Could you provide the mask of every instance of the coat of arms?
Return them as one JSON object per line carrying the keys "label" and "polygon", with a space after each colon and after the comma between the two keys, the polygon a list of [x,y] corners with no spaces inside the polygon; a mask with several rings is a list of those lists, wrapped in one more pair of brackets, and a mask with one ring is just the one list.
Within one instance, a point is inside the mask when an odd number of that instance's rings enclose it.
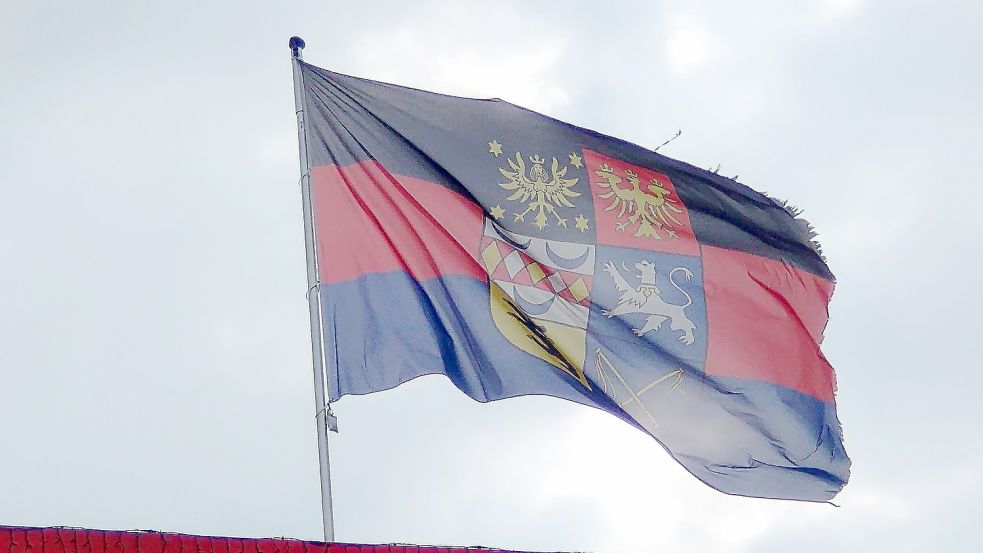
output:
{"label": "coat of arms", "polygon": [[517,347],[559,368],[589,388],[583,369],[586,355],[586,333],[594,268],[594,246],[547,240],[511,233],[486,218],[480,254],[482,264],[489,276],[492,317],[500,332]]}
{"label": "coat of arms", "polygon": [[[509,193],[505,200],[522,204],[513,211],[499,204],[488,208],[479,255],[489,278],[491,315],[496,327],[511,344],[549,364],[577,381],[586,392],[604,394],[650,429],[655,428],[660,402],[682,384],[686,367],[700,367],[706,351],[706,318],[699,250],[685,209],[669,179],[661,173],[587,150],[569,155],[569,165],[537,154],[525,156],[517,150],[512,158],[503,155],[501,143],[491,141],[489,152],[507,163],[496,168],[507,181],[496,184]],[[533,237],[516,228],[532,213]],[[576,228],[585,234],[562,231],[575,214]],[[584,180],[591,195],[587,197],[573,187]],[[592,229],[583,213],[593,213],[598,228]],[[583,235],[588,244],[569,241]]]}

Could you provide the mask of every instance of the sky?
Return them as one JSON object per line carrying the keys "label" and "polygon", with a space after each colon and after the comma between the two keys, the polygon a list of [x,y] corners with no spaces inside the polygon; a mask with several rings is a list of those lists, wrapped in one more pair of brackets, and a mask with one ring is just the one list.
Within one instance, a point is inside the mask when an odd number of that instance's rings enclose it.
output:
{"label": "sky", "polygon": [[831,505],[730,497],[702,485],[672,461],[656,441],[607,414],[556,399],[529,396],[484,405],[469,400],[441,376],[424,377],[382,394],[344,398],[335,404],[341,430],[330,442],[337,540],[350,542],[478,545],[548,551],[980,551],[983,490],[981,291],[983,71],[980,2],[893,0],[566,2],[255,2],[58,2],[6,0],[0,12],[0,524],[158,530],[216,535],[320,538],[321,527],[297,150],[288,37],[303,36],[307,61],[336,71],[453,94],[505,99],[575,124],[652,147],[683,131],[663,152],[790,201],[813,223],[838,283],[822,348],[838,372],[838,411],[853,464],[851,481]]}

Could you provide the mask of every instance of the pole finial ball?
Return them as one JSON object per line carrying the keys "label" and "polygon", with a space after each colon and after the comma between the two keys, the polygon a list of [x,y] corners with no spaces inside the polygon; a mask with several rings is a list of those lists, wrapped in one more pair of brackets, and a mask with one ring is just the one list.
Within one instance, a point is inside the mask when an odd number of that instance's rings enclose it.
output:
{"label": "pole finial ball", "polygon": [[300,50],[304,49],[306,45],[304,40],[298,36],[294,36],[289,39],[289,46],[291,50],[296,50],[300,49]]}

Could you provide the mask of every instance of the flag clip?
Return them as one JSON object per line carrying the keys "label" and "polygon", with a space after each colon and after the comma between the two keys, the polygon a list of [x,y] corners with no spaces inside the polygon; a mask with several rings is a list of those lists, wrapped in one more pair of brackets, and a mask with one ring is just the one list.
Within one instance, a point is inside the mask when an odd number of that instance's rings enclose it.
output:
{"label": "flag clip", "polygon": [[329,404],[326,408],[325,415],[325,422],[326,428],[330,431],[337,433],[339,432],[338,427],[337,418],[332,411]]}

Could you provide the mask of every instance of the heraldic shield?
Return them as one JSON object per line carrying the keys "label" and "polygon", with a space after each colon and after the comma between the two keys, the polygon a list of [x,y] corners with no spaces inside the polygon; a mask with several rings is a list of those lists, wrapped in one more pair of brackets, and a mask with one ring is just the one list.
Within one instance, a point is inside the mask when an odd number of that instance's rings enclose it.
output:
{"label": "heraldic shield", "polygon": [[584,373],[586,334],[595,261],[595,246],[542,239],[510,233],[486,217],[480,255],[483,266],[489,275],[490,305],[493,321],[500,332],[515,346],[557,367],[586,387],[591,387]]}
{"label": "heraldic shield", "polygon": [[[586,151],[570,157],[580,166],[570,173],[553,160],[554,197],[530,194],[528,198],[513,194],[519,201],[510,218],[500,206],[484,219],[479,257],[489,279],[489,305],[496,328],[512,345],[556,367],[590,392],[613,400],[635,423],[652,433],[659,427],[659,418],[674,401],[683,401],[685,375],[699,377],[704,368],[707,348],[707,321],[701,261],[684,208],[666,176]],[[507,189],[535,188],[537,181],[549,187],[544,158],[530,156],[531,170],[518,154],[501,173],[511,181],[500,186]],[[583,231],[596,224],[593,245],[543,237],[551,226],[562,229],[589,191],[594,210],[592,218],[577,213],[577,228]],[[538,207],[538,215],[528,223],[524,216]],[[509,231],[497,219],[512,223]],[[529,235],[516,232],[529,226]],[[648,186],[638,187],[643,178]]]}

